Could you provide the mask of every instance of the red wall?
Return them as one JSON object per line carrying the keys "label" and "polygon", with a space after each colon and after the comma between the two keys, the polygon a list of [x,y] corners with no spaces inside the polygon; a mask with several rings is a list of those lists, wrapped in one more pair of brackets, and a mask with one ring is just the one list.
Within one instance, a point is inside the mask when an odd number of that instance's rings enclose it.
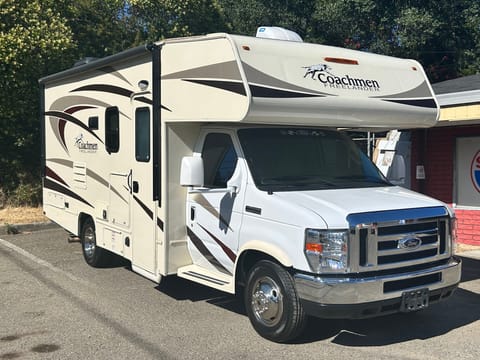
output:
{"label": "red wall", "polygon": [[[411,178],[412,189],[438,199],[449,204],[453,204],[454,180],[454,161],[456,141],[456,137],[480,136],[480,126],[471,126],[442,127],[412,131],[412,147],[411,151],[412,169],[412,180]],[[465,210],[455,209],[457,217],[457,226],[458,242],[473,245],[480,245],[480,210]],[[425,180],[416,180],[416,165],[424,165],[426,178]]]}

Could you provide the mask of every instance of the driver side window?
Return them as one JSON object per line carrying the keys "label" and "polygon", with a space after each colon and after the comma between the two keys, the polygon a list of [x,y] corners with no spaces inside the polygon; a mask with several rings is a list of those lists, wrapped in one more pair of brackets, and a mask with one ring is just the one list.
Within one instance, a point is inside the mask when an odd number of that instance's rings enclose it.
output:
{"label": "driver side window", "polygon": [[208,188],[227,188],[227,182],[233,175],[237,162],[237,155],[230,135],[221,133],[211,133],[206,136],[202,151],[202,156],[204,164],[204,186]]}

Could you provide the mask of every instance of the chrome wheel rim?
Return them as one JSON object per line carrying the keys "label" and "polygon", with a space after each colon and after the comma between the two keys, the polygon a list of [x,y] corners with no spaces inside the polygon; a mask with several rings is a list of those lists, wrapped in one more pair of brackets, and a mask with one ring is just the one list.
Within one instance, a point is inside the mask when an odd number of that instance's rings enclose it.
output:
{"label": "chrome wheel rim", "polygon": [[264,325],[270,327],[277,325],[281,320],[283,313],[283,296],[277,283],[271,277],[262,277],[257,279],[253,287],[251,304],[254,315],[257,320]]}
{"label": "chrome wheel rim", "polygon": [[95,250],[96,245],[95,242],[95,233],[92,227],[87,227],[87,228],[84,233],[83,246],[86,257],[91,258],[93,257]]}

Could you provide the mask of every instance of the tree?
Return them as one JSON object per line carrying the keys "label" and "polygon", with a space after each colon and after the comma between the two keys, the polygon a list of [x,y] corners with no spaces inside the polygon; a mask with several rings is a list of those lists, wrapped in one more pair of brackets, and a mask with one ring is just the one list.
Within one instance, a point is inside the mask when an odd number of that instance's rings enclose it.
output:
{"label": "tree", "polygon": [[472,73],[480,71],[480,65],[473,60],[479,57],[479,38],[480,16],[478,3],[465,0],[448,1],[420,0],[399,0],[390,2],[374,0],[317,0],[309,35],[311,40],[333,45],[354,48],[389,55],[418,59],[424,66],[431,81],[438,81],[456,77],[460,74],[467,72]]}
{"label": "tree", "polygon": [[99,58],[116,53],[131,47],[135,42],[138,35],[137,23],[135,17],[131,14],[128,1],[124,0],[77,0],[75,1],[67,1],[68,5],[64,7],[63,13],[67,20],[68,25],[72,30],[74,40],[76,44],[76,50],[75,52],[77,59],[88,57],[95,57]]}
{"label": "tree", "polygon": [[39,91],[38,78],[49,72],[62,67],[65,61],[69,61],[73,47],[72,34],[65,21],[55,9],[55,1],[41,0],[0,0],[0,72],[2,80],[0,84],[0,136],[1,140],[0,173],[0,190],[7,193],[14,191],[20,184],[32,182],[32,174],[39,173],[40,133],[38,106]]}
{"label": "tree", "polygon": [[217,0],[224,14],[227,24],[234,33],[254,36],[259,26],[280,26],[293,30],[303,37],[307,34],[307,31],[315,5],[315,0],[299,0],[295,1],[283,0],[247,0],[243,1],[231,0]]}
{"label": "tree", "polygon": [[181,1],[175,0],[129,0],[130,12],[136,19],[139,32],[142,35],[136,40],[155,41],[164,38],[197,35],[222,31],[226,29],[221,11],[219,6],[215,0],[185,0]]}

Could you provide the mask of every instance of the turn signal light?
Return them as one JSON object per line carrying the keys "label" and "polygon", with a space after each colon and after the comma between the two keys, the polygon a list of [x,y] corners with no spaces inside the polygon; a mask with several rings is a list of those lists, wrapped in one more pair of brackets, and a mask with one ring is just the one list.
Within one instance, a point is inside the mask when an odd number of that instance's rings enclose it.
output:
{"label": "turn signal light", "polygon": [[323,245],[319,243],[306,243],[305,246],[305,250],[307,251],[316,252],[320,253],[323,252]]}

